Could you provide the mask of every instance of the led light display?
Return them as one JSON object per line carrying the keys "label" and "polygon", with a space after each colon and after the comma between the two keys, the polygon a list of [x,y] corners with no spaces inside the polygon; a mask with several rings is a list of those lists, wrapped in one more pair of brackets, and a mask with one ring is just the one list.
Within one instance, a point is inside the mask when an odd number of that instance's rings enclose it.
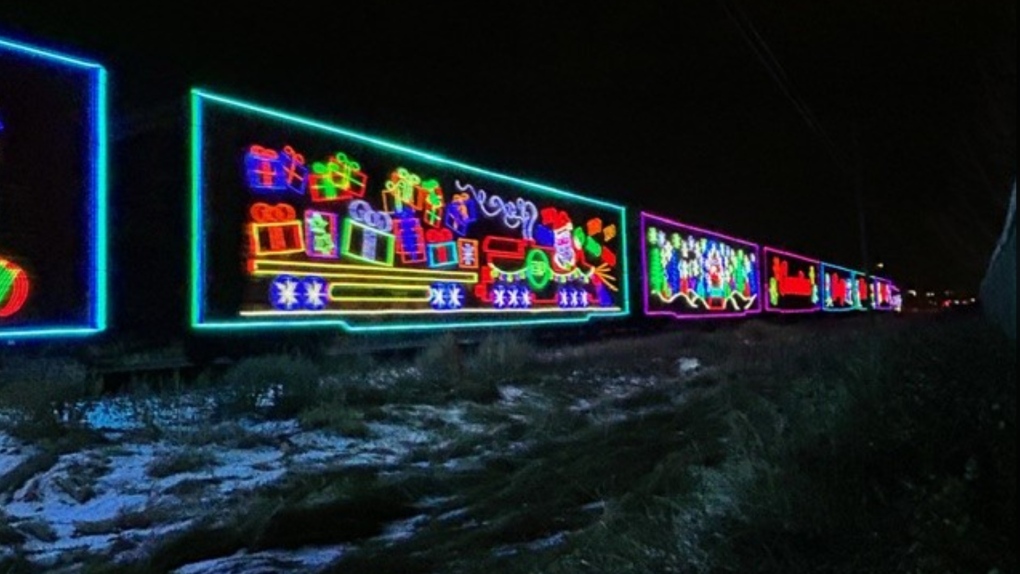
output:
{"label": "led light display", "polygon": [[628,314],[625,208],[461,163],[337,127],[202,91],[192,90],[192,246],[191,323],[197,329],[335,326],[354,331],[417,329],[576,322]]}
{"label": "led light display", "polygon": [[101,65],[0,37],[0,340],[90,335],[103,330],[106,324],[106,73]]}
{"label": "led light display", "polygon": [[763,257],[763,298],[765,312],[794,313],[815,312],[821,309],[822,301],[822,290],[821,263],[817,260],[765,246],[762,251]]}
{"label": "led light display", "polygon": [[761,312],[759,267],[759,248],[755,244],[642,212],[641,216],[643,299],[645,313],[649,315],[665,315],[680,319],[736,317]]}
{"label": "led light display", "polygon": [[892,280],[884,278],[872,276],[870,286],[870,295],[872,308],[879,311],[900,311],[902,308],[902,298],[899,289]]}
{"label": "led light display", "polygon": [[822,262],[821,266],[822,276],[822,309],[826,311],[866,311],[871,306],[870,290],[867,276],[861,272]]}

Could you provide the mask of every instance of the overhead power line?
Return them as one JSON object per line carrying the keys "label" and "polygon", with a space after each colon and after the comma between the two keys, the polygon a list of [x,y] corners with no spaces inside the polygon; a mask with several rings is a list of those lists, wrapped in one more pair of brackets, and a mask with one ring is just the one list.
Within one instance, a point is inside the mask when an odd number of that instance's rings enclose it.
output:
{"label": "overhead power line", "polygon": [[782,66],[767,43],[741,8],[731,0],[718,0],[746,43],[764,67],[785,97],[791,102],[798,113],[807,125],[819,138],[837,165],[848,173],[856,172],[855,163],[844,153],[835,144],[805,101],[799,94]]}
{"label": "overhead power line", "polygon": [[797,91],[780,62],[752,22],[734,0],[719,0],[728,17],[734,24],[741,36],[769,74],[785,97],[789,100],[810,129],[816,134],[835,163],[852,181],[857,205],[860,240],[861,263],[865,272],[870,272],[870,265],[863,193],[863,186],[857,130],[853,132],[853,144],[855,153],[852,159],[842,152],[830,137],[805,101]]}

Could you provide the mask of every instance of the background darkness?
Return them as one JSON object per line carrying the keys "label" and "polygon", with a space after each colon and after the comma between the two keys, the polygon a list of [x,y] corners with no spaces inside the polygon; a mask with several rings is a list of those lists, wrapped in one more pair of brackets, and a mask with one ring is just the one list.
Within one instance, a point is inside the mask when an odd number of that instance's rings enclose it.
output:
{"label": "background darkness", "polygon": [[[139,261],[150,259],[184,268],[186,92],[192,84],[379,136],[462,161],[658,213],[671,218],[852,267],[864,267],[855,188],[859,180],[870,263],[885,262],[884,272],[910,289],[975,293],[1004,220],[1016,157],[1016,4],[1005,0],[883,2],[875,0],[787,1],[708,0],[700,2],[630,2],[604,7],[586,3],[481,3],[475,8],[424,3],[372,2],[286,3],[235,10],[208,1],[199,8],[178,3],[104,6],[92,3],[6,2],[0,10],[0,35],[76,53],[105,63],[110,73],[114,135],[112,195],[114,214]],[[166,277],[165,296],[185,292],[181,277]],[[128,218],[145,221],[145,233],[131,233]],[[114,276],[113,289],[132,289],[122,273]]]}

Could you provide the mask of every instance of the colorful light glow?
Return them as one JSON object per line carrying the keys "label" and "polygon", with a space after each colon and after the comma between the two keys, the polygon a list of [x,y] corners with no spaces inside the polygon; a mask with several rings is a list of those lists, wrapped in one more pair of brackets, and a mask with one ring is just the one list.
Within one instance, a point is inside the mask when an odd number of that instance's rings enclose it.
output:
{"label": "colorful light glow", "polygon": [[822,261],[821,265],[822,279],[822,309],[829,312],[854,311],[866,311],[870,305],[869,291],[867,277],[861,272]]}
{"label": "colorful light glow", "polygon": [[258,275],[273,275],[286,272],[293,275],[310,274],[345,279],[391,280],[431,282],[440,281],[452,281],[468,283],[476,283],[479,278],[478,273],[421,269],[387,268],[375,266],[292,261],[277,261],[265,259],[254,259],[251,266],[252,273]]}
{"label": "colorful light glow", "polygon": [[[230,329],[319,326],[337,326],[354,331],[376,331],[580,323],[597,316],[619,316],[629,314],[626,295],[626,208],[463,164],[288,114],[193,89],[192,96],[192,228],[217,229],[205,215],[217,194],[241,192],[213,189],[204,174],[229,162],[230,154],[207,127],[224,119],[243,118],[245,125],[265,124],[270,134],[283,123],[288,129],[288,141],[267,141],[257,133],[251,139],[267,149],[280,150],[285,145],[311,163],[308,199],[285,196],[303,216],[294,223],[301,225],[304,251],[285,253],[252,248],[246,274],[250,285],[269,285],[283,275],[297,281],[313,276],[328,283],[329,300],[323,308],[312,308],[302,303],[300,282],[283,307],[273,306],[271,295],[231,310],[210,309],[206,294],[211,290],[204,272],[210,264],[203,234],[194,234],[192,245],[192,326],[201,329]],[[597,218],[604,226],[578,249],[570,246],[576,269],[560,270],[530,236],[540,207],[562,208],[586,217],[575,228]],[[347,211],[333,209],[328,202],[315,202],[317,175],[326,175],[322,159],[339,153],[358,158],[358,168],[368,181],[380,182],[353,199]],[[522,283],[512,283],[492,272],[493,265],[508,262],[485,250],[488,238],[509,232],[525,243],[515,264],[523,269]],[[575,283],[577,305],[566,308],[556,305],[556,282]],[[334,264],[328,240],[333,214],[340,229],[339,254]],[[377,243],[374,254],[358,233],[392,239],[392,252]],[[391,226],[384,232],[379,224],[355,213],[385,213]],[[309,262],[310,248],[322,256]],[[443,190],[449,184],[458,190],[451,195]],[[224,158],[217,164],[207,163],[213,156]],[[500,292],[500,306],[493,301],[494,292]],[[267,238],[252,245],[272,245]]]}
{"label": "colorful light glow", "polygon": [[871,299],[872,309],[879,311],[895,311],[897,312],[902,310],[902,297],[899,289],[894,282],[888,279],[871,275],[871,280],[870,284],[871,288]]}
{"label": "colorful light glow", "polygon": [[822,305],[821,292],[821,261],[767,246],[763,246],[763,292],[764,308],[766,312],[783,313],[807,313],[820,311]]}
{"label": "colorful light glow", "polygon": [[306,232],[306,252],[310,257],[323,258],[339,258],[338,235],[338,218],[337,214],[315,210],[306,210],[304,220]]}
{"label": "colorful light glow", "polygon": [[679,319],[738,317],[761,312],[762,308],[759,277],[759,249],[756,244],[664,218],[645,212],[641,213],[643,300],[646,315],[668,316]]}
{"label": "colorful light glow", "polygon": [[11,317],[17,313],[23,306],[28,296],[30,288],[30,282],[28,276],[23,269],[14,263],[0,257],[0,319]]}
{"label": "colorful light glow", "polygon": [[[0,303],[6,315],[0,317],[0,340],[76,337],[93,335],[106,330],[108,305],[107,172],[107,78],[105,69],[97,63],[19,42],[0,38],[0,76],[4,77],[4,87],[0,99],[4,125],[0,133],[11,146],[20,146],[26,137],[44,137],[47,145],[58,145],[62,149],[80,149],[83,157],[68,163],[77,166],[74,177],[67,178],[60,191],[62,197],[76,204],[75,214],[82,217],[74,222],[35,220],[30,225],[61,227],[81,251],[80,257],[52,262],[47,254],[23,251],[7,245],[0,245],[8,257],[18,257],[22,271],[11,281],[4,301]],[[69,94],[80,87],[82,93],[65,99],[77,109],[34,115],[31,120],[15,110],[38,107],[40,101],[49,101],[44,93],[29,93],[21,81],[21,74],[45,75],[54,93]],[[43,308],[36,306],[30,293],[47,292],[51,290],[73,290],[73,302],[66,308]],[[52,277],[55,269],[77,266],[84,262],[81,270],[59,278]],[[42,201],[46,201],[53,189],[33,189],[35,182],[24,183]],[[26,265],[34,271],[30,279],[23,271]],[[8,191],[0,187],[0,196]]]}
{"label": "colorful light glow", "polygon": [[345,219],[343,226],[343,235],[341,253],[345,256],[355,260],[391,268],[394,264],[395,249],[394,244],[394,236],[369,225],[353,219]]}

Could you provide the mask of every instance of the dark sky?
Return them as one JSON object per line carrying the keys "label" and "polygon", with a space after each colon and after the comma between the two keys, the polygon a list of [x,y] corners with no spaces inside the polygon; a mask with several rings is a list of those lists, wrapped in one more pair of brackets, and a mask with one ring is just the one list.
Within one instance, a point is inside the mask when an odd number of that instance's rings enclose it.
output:
{"label": "dark sky", "polygon": [[[294,2],[232,9],[210,1],[198,8],[175,3],[144,3],[144,10],[91,3],[4,2],[0,10],[0,35],[76,53],[105,63],[110,73],[116,134],[170,123],[190,85],[197,85],[425,149],[469,163],[653,211],[665,216],[854,267],[862,265],[856,186],[861,188],[870,259],[907,287],[975,291],[1002,225],[1016,163],[1016,4],[1007,0],[967,1],[787,0],[780,2],[705,0],[698,2],[619,2],[614,9],[590,2],[477,3],[476,9],[442,2]],[[132,192],[129,182],[114,180],[114,194]]]}

